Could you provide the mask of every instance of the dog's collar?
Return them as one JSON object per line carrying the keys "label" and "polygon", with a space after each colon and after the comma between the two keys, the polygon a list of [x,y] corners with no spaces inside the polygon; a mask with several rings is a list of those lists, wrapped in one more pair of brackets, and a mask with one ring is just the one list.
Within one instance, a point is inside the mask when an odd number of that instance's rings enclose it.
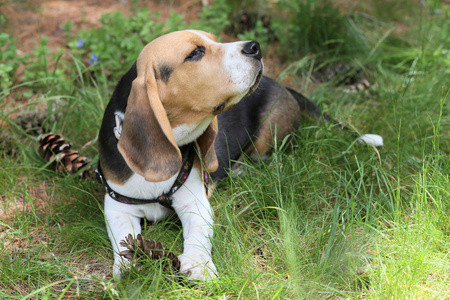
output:
{"label": "dog's collar", "polygon": [[[180,148],[182,155],[183,159],[183,163],[179,173],[174,183],[168,192],[159,196],[159,197],[152,199],[141,199],[125,196],[114,191],[108,184],[104,176],[99,162],[96,172],[97,177],[104,186],[108,195],[113,199],[121,203],[128,204],[132,204],[136,205],[141,204],[158,203],[163,206],[172,209],[172,195],[184,184],[188,177],[192,169],[193,164],[195,156],[195,142]],[[207,181],[205,175],[205,185],[206,187]]]}

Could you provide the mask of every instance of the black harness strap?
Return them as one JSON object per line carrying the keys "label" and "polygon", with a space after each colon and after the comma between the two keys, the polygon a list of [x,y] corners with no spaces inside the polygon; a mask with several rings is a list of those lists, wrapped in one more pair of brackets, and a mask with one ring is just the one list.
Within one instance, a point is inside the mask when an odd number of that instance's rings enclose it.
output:
{"label": "black harness strap", "polygon": [[[175,181],[170,190],[166,193],[156,198],[152,199],[141,199],[129,197],[125,196],[114,191],[108,184],[104,177],[99,163],[96,171],[97,177],[104,186],[109,196],[113,199],[121,203],[128,204],[134,204],[136,205],[141,204],[158,203],[163,206],[172,209],[172,196],[186,181],[192,169],[193,164],[195,156],[195,142],[181,148],[182,155],[183,159],[183,163],[179,173]],[[207,175],[204,175],[205,180]],[[206,180],[205,185],[206,187]]]}

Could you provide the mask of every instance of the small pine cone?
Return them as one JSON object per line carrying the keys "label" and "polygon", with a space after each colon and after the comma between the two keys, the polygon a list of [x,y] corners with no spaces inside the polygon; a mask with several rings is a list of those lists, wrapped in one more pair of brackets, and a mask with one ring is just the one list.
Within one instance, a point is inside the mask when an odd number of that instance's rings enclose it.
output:
{"label": "small pine cone", "polygon": [[[72,144],[65,141],[64,138],[57,134],[49,133],[42,136],[39,141],[39,151],[43,157],[45,161],[49,162],[55,159],[56,164],[55,168],[57,172],[66,173],[75,173],[83,169],[86,165],[90,163],[91,159],[84,157],[79,155],[78,151],[71,150]],[[80,174],[83,178],[91,177],[93,174],[92,170],[88,169]]]}
{"label": "small pine cone", "polygon": [[57,171],[62,172],[75,173],[85,167],[91,160],[88,158],[79,155],[78,151],[72,150],[62,152],[58,157],[57,160]]}
{"label": "small pine cone", "polygon": [[18,115],[15,119],[16,119],[16,123],[22,127],[26,132],[32,135],[38,135],[43,133],[45,129],[44,127],[44,123],[47,118],[46,113],[41,111],[35,110],[31,111],[29,111]]}
{"label": "small pine cone", "polygon": [[157,242],[153,240],[144,239],[142,235],[138,234],[134,240],[133,237],[130,233],[126,238],[120,242],[121,246],[128,248],[118,253],[132,263],[134,259],[139,265],[143,263],[140,261],[144,258],[149,258],[154,260],[167,259],[168,261],[164,267],[164,271],[167,272],[173,271],[178,272],[180,267],[180,263],[177,256],[173,253],[168,251],[168,249],[162,246],[161,242]]}
{"label": "small pine cone", "polygon": [[39,151],[43,157],[46,162],[50,161],[59,153],[68,151],[71,149],[72,145],[68,143],[58,134],[49,133],[42,136],[39,141]]}

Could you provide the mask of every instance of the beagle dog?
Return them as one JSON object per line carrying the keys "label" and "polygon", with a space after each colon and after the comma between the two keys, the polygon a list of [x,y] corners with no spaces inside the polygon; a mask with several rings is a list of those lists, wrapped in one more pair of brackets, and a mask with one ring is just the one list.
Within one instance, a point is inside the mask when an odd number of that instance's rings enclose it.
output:
{"label": "beagle dog", "polygon": [[113,275],[116,279],[121,277],[121,270],[128,265],[119,254],[124,249],[119,242],[131,233],[134,237],[141,232],[141,217],[155,222],[176,212],[183,226],[184,249],[180,258],[180,271],[194,279],[209,280],[217,275],[211,256],[211,244],[210,239],[213,235],[213,212],[208,201],[212,188],[210,179],[216,182],[227,175],[231,162],[237,160],[243,152],[263,156],[271,150],[274,136],[280,140],[299,127],[301,113],[305,110],[317,117],[321,116],[320,108],[298,93],[280,85],[273,80],[263,76],[263,64],[260,46],[256,41],[225,43],[219,43],[214,35],[203,31],[188,30],[169,33],[154,40],[144,47],[135,64],[120,80],[106,109],[99,134],[99,160],[98,173],[107,191],[104,201],[104,210],[108,234],[114,251]]}

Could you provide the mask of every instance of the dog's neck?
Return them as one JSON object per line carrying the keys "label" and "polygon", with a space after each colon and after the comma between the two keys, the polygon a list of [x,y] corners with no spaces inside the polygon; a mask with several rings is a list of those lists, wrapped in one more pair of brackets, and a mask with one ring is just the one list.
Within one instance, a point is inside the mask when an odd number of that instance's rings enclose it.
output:
{"label": "dog's neck", "polygon": [[172,129],[175,140],[176,143],[179,147],[190,143],[194,141],[203,134],[212,121],[212,118],[208,118],[198,123],[187,125],[186,124],[180,125]]}
{"label": "dog's neck", "polygon": [[[175,141],[178,147],[188,144],[195,141],[207,128],[210,124],[213,118],[207,118],[202,121],[198,123],[188,125],[184,124],[178,126],[172,129],[172,132],[174,136]],[[123,112],[117,111],[115,114],[115,122],[114,133],[116,138],[119,139],[121,134],[123,124],[124,116]]]}

